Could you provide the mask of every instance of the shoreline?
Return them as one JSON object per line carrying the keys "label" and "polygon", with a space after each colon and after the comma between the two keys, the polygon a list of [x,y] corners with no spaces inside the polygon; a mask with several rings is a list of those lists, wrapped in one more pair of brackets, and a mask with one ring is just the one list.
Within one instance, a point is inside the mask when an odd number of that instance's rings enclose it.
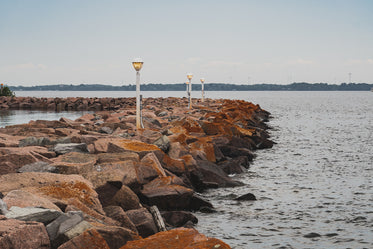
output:
{"label": "shoreline", "polygon": [[[9,207],[27,207],[35,205],[36,200],[23,200],[20,196],[36,195],[36,199],[42,198],[46,201],[41,206],[48,210],[55,210],[61,216],[73,211],[81,211],[82,220],[89,228],[71,238],[64,234],[51,239],[52,248],[82,240],[97,233],[104,239],[100,242],[119,245],[131,240],[128,246],[143,243],[136,236],[148,237],[147,244],[152,240],[159,242],[171,231],[159,233],[160,229],[155,225],[154,218],[149,211],[150,207],[157,206],[168,228],[177,227],[190,227],[197,221],[190,211],[214,212],[212,205],[197,194],[208,188],[233,187],[242,184],[229,179],[228,174],[244,172],[254,158],[253,150],[273,147],[273,142],[269,140],[267,121],[270,114],[256,105],[242,100],[214,100],[208,99],[203,103],[194,98],[193,109],[187,109],[187,98],[147,98],[143,100],[143,121],[145,129],[135,130],[135,98],[40,98],[22,97],[10,98],[2,97],[0,101],[0,109],[16,109],[83,110],[80,108],[95,108],[95,114],[87,114],[73,121],[65,118],[55,121],[31,121],[27,124],[8,126],[0,129],[0,191],[3,201],[7,206],[4,213],[14,212]],[[119,238],[112,233],[107,232],[108,226],[126,229],[127,235]],[[185,228],[178,236],[187,238],[191,231]],[[145,224],[135,224],[142,219],[146,219]],[[126,217],[126,224],[118,222]],[[38,182],[29,179],[44,179]],[[225,249],[230,247],[221,242]],[[44,224],[52,224],[55,219]],[[46,225],[50,239],[50,231]],[[204,243],[209,243],[207,237]],[[75,180],[68,180],[69,176]]]}

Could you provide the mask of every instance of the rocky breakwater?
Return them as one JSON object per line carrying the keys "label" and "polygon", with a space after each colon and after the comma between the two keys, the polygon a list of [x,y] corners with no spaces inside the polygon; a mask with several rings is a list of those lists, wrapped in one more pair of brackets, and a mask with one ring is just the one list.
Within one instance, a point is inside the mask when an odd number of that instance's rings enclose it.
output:
{"label": "rocky breakwater", "polygon": [[244,172],[254,157],[253,150],[271,147],[273,143],[268,138],[266,122],[270,114],[256,105],[243,101],[221,100],[208,100],[203,103],[197,102],[190,111],[187,107],[187,100],[178,98],[144,99],[143,118],[144,129],[136,130],[134,99],[127,99],[127,107],[87,114],[75,120],[63,118],[57,121],[31,121],[27,124],[8,126],[0,129],[0,248],[186,248],[231,248],[219,239],[208,238],[191,228],[198,221],[191,211],[214,212],[213,206],[199,194],[208,188],[233,187],[242,184],[229,178],[228,174]]}
{"label": "rocky breakwater", "polygon": [[26,97],[10,97],[0,96],[0,110],[10,109],[11,110],[35,110],[60,111],[93,111],[112,110],[116,110],[127,107],[134,104],[134,98],[87,98],[79,97],[57,98],[48,98]]}

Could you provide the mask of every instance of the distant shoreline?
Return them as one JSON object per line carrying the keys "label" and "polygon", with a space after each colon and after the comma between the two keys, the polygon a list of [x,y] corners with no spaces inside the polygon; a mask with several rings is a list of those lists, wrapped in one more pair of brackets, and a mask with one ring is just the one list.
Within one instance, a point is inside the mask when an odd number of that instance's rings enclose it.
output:
{"label": "distant shoreline", "polygon": [[[206,83],[204,86],[205,91],[371,91],[373,84],[363,83],[343,83],[338,85],[323,83],[294,83],[286,85],[268,84],[242,85],[218,83]],[[9,88],[13,91],[136,91],[136,85],[128,85],[118,86],[98,84],[85,84],[75,85],[57,84],[59,85],[27,86],[13,86],[9,85]],[[176,84],[145,84],[141,85],[141,91],[186,91],[186,84],[182,83],[178,83]],[[201,85],[199,82],[192,85],[194,91],[201,91]]]}

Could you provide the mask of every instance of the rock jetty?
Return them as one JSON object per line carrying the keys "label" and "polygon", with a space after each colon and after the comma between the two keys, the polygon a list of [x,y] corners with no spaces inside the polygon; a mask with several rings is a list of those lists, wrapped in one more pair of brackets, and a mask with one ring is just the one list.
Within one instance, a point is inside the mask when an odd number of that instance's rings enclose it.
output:
{"label": "rock jetty", "polygon": [[142,116],[144,129],[136,129],[135,98],[20,98],[0,97],[0,109],[79,110],[95,110],[73,121],[64,117],[57,121],[34,120],[28,123],[0,128],[0,248],[59,248],[117,248],[231,248],[222,241],[199,234],[193,227],[197,220],[192,211],[215,212],[212,204],[198,194],[209,188],[234,187],[243,184],[230,179],[229,174],[243,173],[255,156],[253,152],[257,149],[270,148],[273,144],[266,130],[269,113],[258,106],[242,100],[217,100],[207,99],[204,103],[194,100],[193,109],[187,109],[187,98],[148,98],[143,100]]}

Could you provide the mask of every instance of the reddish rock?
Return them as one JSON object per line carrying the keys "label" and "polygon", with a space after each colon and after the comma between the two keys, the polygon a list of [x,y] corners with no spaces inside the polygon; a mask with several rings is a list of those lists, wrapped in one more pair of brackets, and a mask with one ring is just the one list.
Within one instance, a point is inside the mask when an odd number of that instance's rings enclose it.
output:
{"label": "reddish rock", "polygon": [[19,190],[11,190],[3,199],[3,200],[7,205],[8,209],[12,207],[12,206],[23,207],[42,207],[47,209],[51,209],[59,211],[61,211],[61,209],[52,202],[49,200],[40,196],[35,195],[25,191]]}
{"label": "reddish rock", "polygon": [[50,243],[48,234],[43,223],[41,223],[30,221],[23,221],[12,219],[6,219],[0,217],[0,248],[5,249],[18,249],[22,248],[35,249],[50,249]]}
{"label": "reddish rock", "polygon": [[55,167],[59,173],[64,174],[81,174],[89,172],[93,170],[94,170],[93,167],[96,162],[97,161],[95,156],[90,154],[75,152],[71,152],[66,154],[61,155],[53,160],[53,162],[51,166]]}
{"label": "reddish rock", "polygon": [[49,158],[55,156],[55,152],[49,152],[47,148],[36,146],[29,146],[27,147],[18,148],[14,147],[0,147],[0,175],[3,174],[13,173],[17,171],[21,167],[27,164],[33,163],[39,161],[50,162]]}
{"label": "reddish rock", "polygon": [[104,207],[107,206],[120,206],[124,211],[141,208],[141,206],[140,202],[137,196],[131,189],[124,185],[123,185],[119,188],[109,183],[97,189],[98,194],[99,192],[99,197],[101,202]]}
{"label": "reddish rock", "polygon": [[167,175],[166,174],[158,159],[154,153],[148,153],[143,157],[138,165],[137,170],[139,177],[145,181],[150,181],[158,177],[164,177]]}
{"label": "reddish rock", "polygon": [[104,185],[108,182],[111,183],[124,184],[130,186],[134,188],[139,187],[143,184],[143,180],[138,177],[136,164],[130,160],[122,161],[106,163],[98,164],[93,167],[91,171],[83,174],[85,178],[92,182],[95,189],[96,189]]}
{"label": "reddish rock", "polygon": [[180,175],[186,172],[186,169],[185,162],[184,158],[188,160],[187,155],[184,156],[184,157],[180,157],[183,159],[176,159],[172,158],[167,155],[166,154],[163,158],[162,162],[162,166],[166,169],[173,173],[177,175]]}
{"label": "reddish rock", "polygon": [[117,249],[124,245],[129,241],[135,240],[137,239],[141,239],[141,238],[137,233],[123,227],[113,226],[96,226],[95,228],[100,235],[104,238],[108,245],[110,249]]}
{"label": "reddish rock", "polygon": [[100,234],[96,229],[90,229],[77,236],[58,247],[58,249],[80,249],[84,248],[95,249],[111,249],[104,238]]}
{"label": "reddish rock", "polygon": [[151,152],[155,153],[158,158],[158,154],[163,153],[158,147],[154,145],[132,140],[124,139],[119,139],[121,140],[116,139],[109,142],[107,152],[110,153],[130,152],[134,152],[138,154],[139,154],[140,158]]}
{"label": "reddish rock", "polygon": [[158,178],[147,184],[146,184],[141,192],[142,200],[146,203],[150,205],[156,205],[160,209],[164,210],[183,209],[190,209],[191,200],[194,192],[193,190],[180,185],[174,184],[173,177],[169,176],[169,177]]}
{"label": "reddish rock", "polygon": [[129,152],[126,152],[122,153],[102,153],[97,155],[97,162],[101,164],[102,163],[106,163],[124,161],[131,160],[135,162],[139,162],[139,157],[137,153]]}
{"label": "reddish rock", "polygon": [[125,211],[119,206],[108,206],[103,208],[107,216],[119,222],[120,222],[120,226],[128,229],[136,233],[137,234],[138,232],[135,225],[133,223],[129,218]]}
{"label": "reddish rock", "polygon": [[139,208],[141,209],[136,209],[127,211],[126,213],[130,219],[134,224],[139,233],[139,235],[143,237],[147,237],[154,234],[158,232],[158,230],[154,222],[153,217],[149,211],[145,208]]}
{"label": "reddish rock", "polygon": [[6,129],[2,128],[0,128],[0,147],[18,147],[19,141],[25,138],[26,137],[20,136],[13,136],[3,133],[2,132],[2,131],[6,132]]}
{"label": "reddish rock", "polygon": [[209,238],[202,234],[198,233],[198,231],[194,229],[181,228],[177,228],[169,231],[161,232],[144,239],[129,242],[124,246],[119,249],[146,249],[150,248],[155,249],[213,249],[217,248],[222,249],[230,249],[231,247],[222,241],[214,238]]}

